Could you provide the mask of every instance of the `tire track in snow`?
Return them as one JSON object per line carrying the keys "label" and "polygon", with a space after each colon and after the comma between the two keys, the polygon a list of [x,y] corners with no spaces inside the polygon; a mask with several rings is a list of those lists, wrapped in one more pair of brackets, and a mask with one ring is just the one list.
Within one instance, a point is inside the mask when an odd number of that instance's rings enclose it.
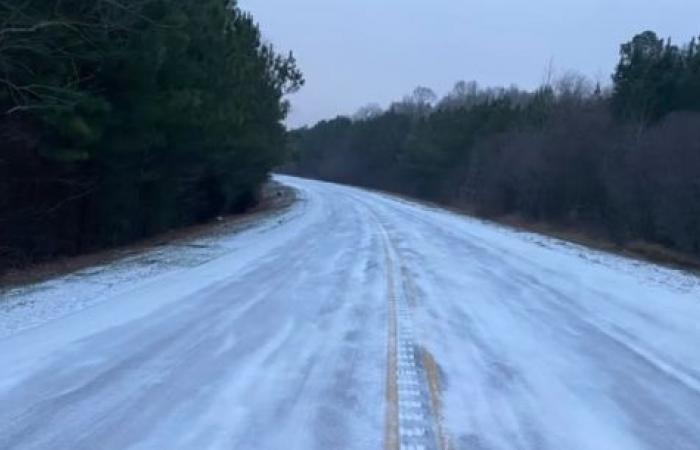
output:
{"label": "tire track in snow", "polygon": [[396,252],[385,229],[377,219],[384,241],[385,259],[387,268],[388,338],[386,396],[385,450],[448,450],[450,446],[441,422],[439,373],[437,365],[429,353],[417,345],[411,308],[415,306],[415,298],[409,299],[406,281],[407,271],[395,268]]}
{"label": "tire track in snow", "polygon": [[393,273],[393,266],[385,239],[384,245],[385,255],[385,262],[387,269],[387,288],[388,302],[387,321],[388,325],[387,348],[386,400],[385,431],[385,450],[397,450],[400,448],[399,431],[399,405],[397,375],[397,327],[396,304],[395,289]]}

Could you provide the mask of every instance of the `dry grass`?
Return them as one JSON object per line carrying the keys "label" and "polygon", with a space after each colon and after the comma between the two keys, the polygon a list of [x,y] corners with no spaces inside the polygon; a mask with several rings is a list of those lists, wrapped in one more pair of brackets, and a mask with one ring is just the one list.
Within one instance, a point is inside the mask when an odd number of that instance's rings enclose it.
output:
{"label": "dry grass", "polygon": [[672,250],[656,244],[640,241],[633,241],[624,246],[624,250],[629,253],[638,256],[647,260],[682,268],[692,270],[697,273],[700,273],[700,259],[694,257],[683,253]]}

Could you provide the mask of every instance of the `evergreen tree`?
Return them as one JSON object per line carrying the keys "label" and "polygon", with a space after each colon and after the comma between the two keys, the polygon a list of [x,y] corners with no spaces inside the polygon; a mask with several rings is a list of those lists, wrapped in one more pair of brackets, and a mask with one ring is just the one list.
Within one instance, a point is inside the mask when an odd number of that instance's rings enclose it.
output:
{"label": "evergreen tree", "polygon": [[27,3],[0,3],[0,110],[0,130],[6,130],[0,178],[7,180],[0,195],[1,251],[30,260],[61,253],[72,253],[128,240],[246,208],[253,202],[259,185],[284,158],[285,131],[282,122],[289,108],[283,96],[299,88],[304,82],[292,55],[279,55],[263,39],[253,17],[239,9],[234,0],[36,0]]}

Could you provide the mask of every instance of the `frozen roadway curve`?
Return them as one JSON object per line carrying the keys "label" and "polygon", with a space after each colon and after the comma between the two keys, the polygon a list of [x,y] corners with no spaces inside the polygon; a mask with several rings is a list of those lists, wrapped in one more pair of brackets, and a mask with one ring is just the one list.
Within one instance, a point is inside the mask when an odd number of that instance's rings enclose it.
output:
{"label": "frozen roadway curve", "polygon": [[377,193],[325,183],[279,177],[298,191],[299,200],[289,210],[225,239],[226,250],[207,262],[128,283],[100,302],[1,338],[0,343],[0,449],[100,450],[117,449],[474,449],[551,449],[555,450],[700,449],[700,286],[692,276],[495,225]]}

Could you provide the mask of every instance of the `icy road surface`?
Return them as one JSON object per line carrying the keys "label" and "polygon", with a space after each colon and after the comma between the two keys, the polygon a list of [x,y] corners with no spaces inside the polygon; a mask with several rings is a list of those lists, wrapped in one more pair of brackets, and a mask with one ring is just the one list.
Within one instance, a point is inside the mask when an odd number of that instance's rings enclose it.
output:
{"label": "icy road surface", "polygon": [[[117,287],[99,291],[99,301],[64,304],[92,288],[88,277],[67,279],[44,290],[5,294],[8,306],[0,319],[13,322],[0,342],[0,449],[157,449],[551,449],[555,450],[700,449],[700,290],[697,279],[678,272],[607,255],[532,234],[520,233],[435,209],[352,188],[282,177],[282,181],[298,189],[300,199],[293,208],[246,231],[220,238],[215,255],[152,275],[121,268],[115,278]],[[52,308],[50,314],[37,314],[37,295]]]}

